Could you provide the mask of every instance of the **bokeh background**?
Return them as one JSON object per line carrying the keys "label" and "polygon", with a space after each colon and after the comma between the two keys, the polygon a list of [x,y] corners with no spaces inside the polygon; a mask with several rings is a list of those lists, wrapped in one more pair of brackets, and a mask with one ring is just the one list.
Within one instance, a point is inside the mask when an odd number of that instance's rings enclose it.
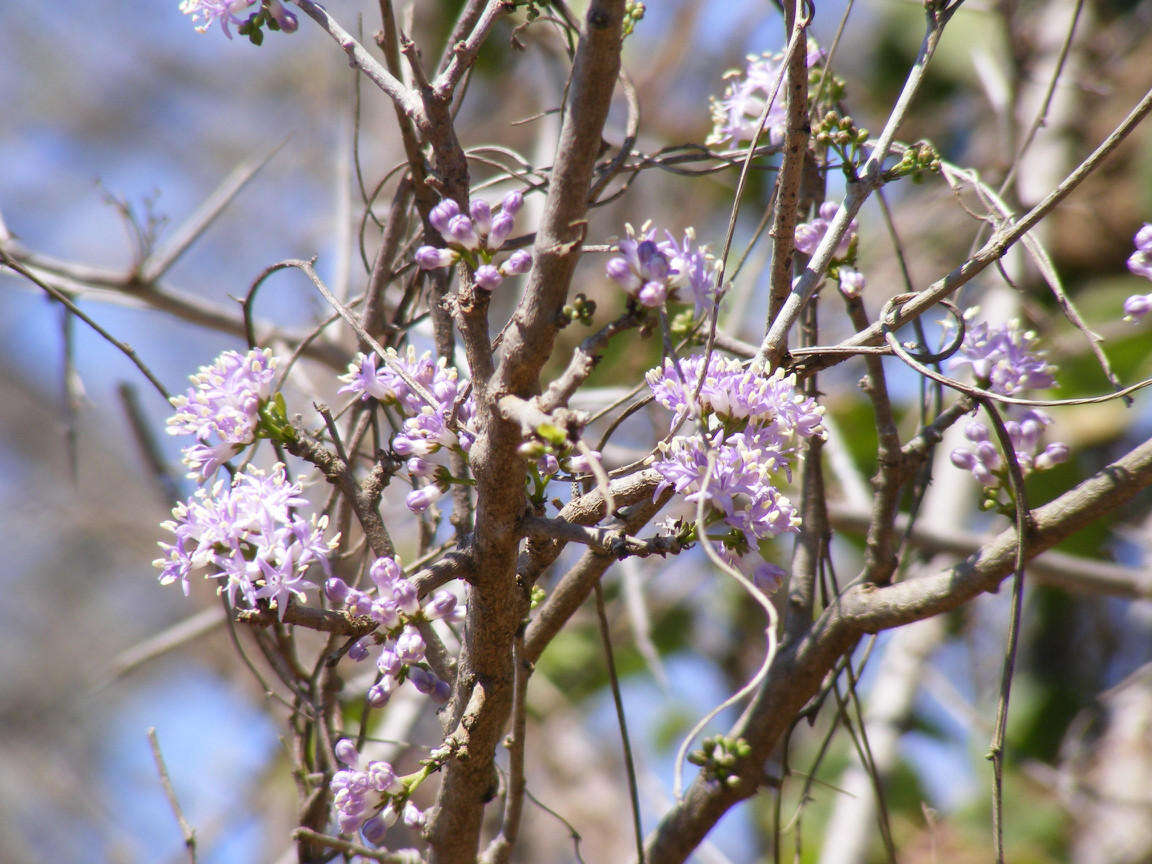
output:
{"label": "bokeh background", "polygon": [[[208,590],[187,599],[156,584],[152,561],[174,487],[147,459],[128,416],[126,383],[166,465],[178,467],[178,447],[162,433],[166,407],[125,357],[26,282],[0,273],[0,519],[7,539],[0,602],[0,861],[133,862],[183,860],[182,838],[162,793],[144,732],[154,727],[204,862],[287,861],[295,792],[281,753],[278,709],[237,661]],[[174,0],[126,6],[111,0],[10,0],[0,5],[0,203],[5,241],[72,265],[130,272],[143,242],[161,244],[239,166],[268,161],[163,279],[166,290],[229,312],[263,268],[283,258],[319,255],[318,270],[342,297],[362,290],[377,234],[363,225],[360,187],[375,185],[400,157],[390,106],[367,86],[358,91],[341,52],[306,20],[293,37],[271,34],[262,47],[195,31]],[[1010,735],[1007,828],[1012,861],[1138,862],[1152,860],[1152,607],[1148,601],[1030,588]],[[1078,29],[1048,116],[1009,200],[1032,204],[1109,131],[1152,82],[1151,3],[973,2],[954,21],[900,138],[930,138],[947,158],[999,183],[1033,118],[1073,15]],[[859,686],[866,702],[903,658],[913,664],[875,711],[892,744],[884,771],[888,818],[904,860],[988,861],[990,774],[983,760],[994,712],[1006,618],[1006,598],[989,596],[901,641],[878,639]],[[669,801],[672,755],[685,729],[749,676],[759,660],[758,619],[699,555],[618,568],[608,587],[648,826]],[[588,615],[556,642],[534,680],[531,791],[581,833],[585,861],[622,861],[631,847],[619,747],[594,620]],[[746,53],[778,49],[782,24],[772,3],[651,3],[624,53],[642,105],[641,150],[704,139],[710,128],[707,100]],[[1135,229],[1152,215],[1152,136],[1143,129],[1042,230],[1059,270],[1127,382],[1152,373],[1149,330],[1118,322],[1123,297],[1144,289],[1123,267]],[[503,144],[545,164],[564,73],[557,39],[529,30],[524,52],[510,49],[511,25],[502,25],[482,55],[460,123],[465,145]],[[868,841],[846,848],[855,755],[849,736],[837,735],[809,785],[806,780],[828,724],[795,732],[782,814],[788,856],[799,833],[804,861],[887,861],[870,816]],[[860,125],[879,130],[923,33],[917,4],[866,0],[852,8],[836,69],[849,80],[846,101]],[[111,332],[134,347],[170,390],[239,338],[151,308],[130,292],[76,287],[77,303]],[[720,242],[736,172],[693,178],[654,170],[639,177],[627,197],[595,214],[590,234],[605,239],[647,219]],[[913,278],[921,286],[961,261],[979,227],[939,181],[890,192]],[[1102,392],[1103,378],[1027,263],[1008,262],[1018,294],[993,276],[966,289],[965,299],[1023,315],[1043,332],[1063,371],[1061,396]],[[1058,435],[1074,446],[1075,459],[1037,481],[1033,500],[1045,500],[1152,431],[1147,397],[1130,409],[1118,404],[1056,412]],[[823,380],[827,404],[847,443],[837,495],[850,502],[870,468],[875,436],[848,365]],[[770,796],[724,820],[697,861],[763,861],[773,832]],[[1117,523],[1096,526],[1064,551],[1139,569],[1148,543],[1144,499]],[[303,279],[286,272],[267,285],[256,306],[260,319],[299,331],[327,311]],[[878,211],[863,212],[862,268],[876,292],[893,293],[900,277]],[[521,861],[575,861],[566,825],[539,808],[530,813]],[[756,339],[765,251],[757,245],[737,280],[728,329]],[[457,4],[400,4],[433,58]],[[957,529],[994,528],[992,517],[973,517],[975,493],[957,471],[942,476]],[[653,364],[660,352],[652,339],[610,358],[594,383],[606,387]],[[749,242],[768,196],[761,177],[753,181],[737,231],[737,251]],[[331,9],[352,31],[377,29],[375,3],[332,0]],[[616,302],[597,258],[583,266],[578,283],[608,311]],[[828,45],[845,5],[818,5],[814,35]],[[332,397],[334,369],[311,362],[298,381]],[[850,575],[860,541],[846,532],[835,547],[842,573]],[[642,418],[624,439],[648,447],[655,424]],[[916,380],[892,367],[894,387],[912,405]],[[618,142],[625,117],[621,102],[605,136]]]}

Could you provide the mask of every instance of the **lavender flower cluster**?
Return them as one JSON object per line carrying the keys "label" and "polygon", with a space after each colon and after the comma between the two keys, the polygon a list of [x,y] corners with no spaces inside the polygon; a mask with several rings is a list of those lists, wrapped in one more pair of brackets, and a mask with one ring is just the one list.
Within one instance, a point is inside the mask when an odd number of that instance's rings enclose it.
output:
{"label": "lavender flower cluster", "polygon": [[396,773],[391,764],[385,761],[365,759],[350,739],[341,739],[334,747],[336,758],[347,767],[335,772],[330,785],[340,833],[349,834],[360,831],[366,841],[380,847],[388,829],[400,819],[410,828],[421,829],[427,816],[407,797],[410,789]]}
{"label": "lavender flower cluster", "polygon": [[[407,506],[414,512],[423,512],[443,495],[452,481],[445,468],[427,458],[444,448],[467,455],[476,433],[471,426],[475,404],[470,394],[465,396],[466,382],[461,381],[455,368],[448,366],[445,357],[434,361],[430,351],[418,356],[411,345],[403,355],[390,348],[386,350],[383,366],[378,366],[379,358],[374,354],[358,354],[341,380],[347,383],[337,392],[357,394],[362,400],[374,398],[386,404],[395,405],[406,415],[401,432],[393,437],[392,446],[396,453],[407,459],[406,466],[414,483],[418,479],[430,481],[410,492],[406,499]],[[413,389],[406,378],[419,384],[424,394]],[[431,403],[425,399],[424,393],[431,397]]]}
{"label": "lavender flower cluster", "polygon": [[[1127,259],[1127,267],[1134,274],[1152,281],[1152,223],[1145,223],[1136,234],[1134,238],[1135,252]],[[1132,295],[1124,303],[1125,320],[1132,321],[1141,319],[1152,310],[1152,293]]]}
{"label": "lavender flower cluster", "polygon": [[246,24],[246,19],[238,17],[237,13],[242,12],[254,6],[262,6],[280,29],[288,34],[298,29],[298,20],[296,15],[285,8],[279,0],[182,0],[178,10],[191,17],[197,31],[202,33],[207,31],[213,22],[217,22],[227,38],[232,39],[229,24],[242,25]]}
{"label": "lavender flower cluster", "polygon": [[[802,441],[823,434],[822,420],[823,408],[810,398],[796,392],[794,376],[785,376],[781,369],[768,376],[744,367],[740,361],[714,354],[706,361],[702,353],[677,362],[667,359],[661,368],[650,370],[645,377],[655,400],[673,412],[673,428],[697,407],[704,431],[702,435],[677,436],[660,446],[660,457],[653,466],[665,478],[660,490],[672,487],[689,501],[704,500],[735,533],[725,543],[726,554],[731,559],[765,539],[796,530],[800,520],[793,503],[778,489],[779,477],[790,481],[792,462]],[[776,580],[779,568],[772,567],[761,574],[765,583]],[[713,459],[711,474],[705,487],[710,451]],[[698,401],[693,398],[699,385]]]}
{"label": "lavender flower cluster", "polygon": [[263,599],[272,603],[282,620],[291,598],[305,599],[305,589],[315,585],[305,577],[311,566],[318,563],[330,575],[329,555],[338,543],[338,535],[326,541],[327,516],[305,521],[292,510],[307,503],[299,486],[286,480],[284,464],[278,463],[268,475],[252,466],[236,475],[230,484],[221,479],[209,490],[200,487],[189,501],[179,503],[173,510],[173,520],[163,523],[161,527],[175,534],[175,542],[159,544],[165,555],[153,563],[161,569],[160,584],[179,582],[186,596],[189,592],[189,582],[192,572],[204,569],[206,578],[226,580],[221,588],[234,606],[239,600],[252,609]]}
{"label": "lavender flower cluster", "polygon": [[503,198],[498,212],[494,213],[490,203],[476,197],[470,201],[468,214],[462,213],[459,204],[453,199],[445,198],[436,205],[429,214],[429,221],[445,240],[446,247],[422,246],[415,253],[416,264],[422,269],[427,270],[450,266],[462,259],[472,268],[474,284],[482,290],[492,292],[508,276],[527,273],[532,267],[532,255],[526,250],[516,250],[499,265],[495,264],[495,253],[502,248],[514,229],[515,218],[523,203],[523,194],[519,191],[512,191]]}
{"label": "lavender flower cluster", "polygon": [[[446,590],[437,591],[422,608],[415,584],[405,576],[398,560],[390,557],[380,557],[369,567],[369,577],[375,588],[374,592],[351,587],[338,577],[330,576],[324,584],[325,595],[332,603],[341,605],[352,615],[369,617],[379,625],[377,641],[383,646],[376,662],[381,677],[367,692],[367,703],[373,707],[383,707],[404,681],[410,681],[417,690],[441,704],[450,696],[450,686],[424,666],[426,645],[418,629],[418,623],[442,619],[453,621],[462,620],[463,611],[453,593]],[[369,650],[364,638],[353,644],[349,657],[358,662],[368,658]]]}
{"label": "lavender flower cluster", "polygon": [[[961,348],[949,363],[951,371],[968,370],[979,387],[1001,395],[1021,396],[1035,389],[1045,389],[1055,385],[1054,368],[1038,353],[1036,334],[1023,328],[1014,320],[992,328],[987,322],[969,323]],[[1061,442],[1053,442],[1042,448],[1044,428],[1053,422],[1046,412],[1031,406],[1009,405],[1004,413],[1004,424],[1014,451],[1014,457],[1025,476],[1035,470],[1047,470],[1066,460],[1069,452],[1067,445]],[[952,463],[962,470],[970,471],[982,486],[994,490],[1001,485],[1007,467],[989,429],[984,423],[973,419],[966,424],[964,434],[972,448],[956,448],[950,455]]]}
{"label": "lavender flower cluster", "polygon": [[656,229],[646,222],[637,233],[630,224],[626,224],[627,237],[619,242],[617,248],[620,254],[608,260],[605,273],[644,307],[660,308],[670,299],[682,299],[678,292],[682,289],[691,297],[697,316],[710,309],[722,290],[716,284],[719,264],[709,252],[707,246],[697,243],[694,228],[687,228],[679,241],[668,231],[664,240],[656,241]]}
{"label": "lavender flower cluster", "polygon": [[[769,144],[778,145],[783,142],[786,130],[786,116],[780,81],[784,54],[747,55],[745,70],[729,70],[723,77],[729,82],[721,98],[709,97],[714,128],[705,142],[710,145],[738,144],[752,141],[759,129],[761,117],[768,108],[764,131]],[[811,68],[822,59],[823,53],[813,41],[808,43],[806,65]]]}
{"label": "lavender flower cluster", "polygon": [[195,435],[196,443],[183,449],[183,461],[191,470],[188,475],[202,483],[214,475],[221,465],[258,437],[261,409],[271,394],[271,384],[275,375],[276,361],[269,350],[251,350],[245,356],[233,351],[225,351],[210,365],[201,367],[190,379],[194,385],[185,395],[172,397],[171,402],[177,412],[167,420],[167,432],[173,435]]}

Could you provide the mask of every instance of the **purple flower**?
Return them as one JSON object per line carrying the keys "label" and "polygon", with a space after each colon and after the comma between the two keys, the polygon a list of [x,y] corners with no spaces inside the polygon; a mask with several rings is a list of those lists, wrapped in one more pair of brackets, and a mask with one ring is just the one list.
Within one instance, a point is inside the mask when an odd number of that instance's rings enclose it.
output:
{"label": "purple flower", "polygon": [[[348,383],[337,392],[358,394],[363,401],[373,397],[387,404],[397,404],[410,414],[418,413],[428,405],[423,398],[411,389],[405,377],[414,380],[440,400],[438,406],[442,411],[445,401],[450,407],[454,402],[461,386],[456,370],[448,366],[443,357],[434,362],[431,352],[425,352],[418,358],[413,347],[409,345],[405,353],[401,354],[390,348],[385,351],[383,366],[377,367],[381,359],[375,354],[358,354],[340,380]],[[471,416],[469,403],[467,416]]]}
{"label": "purple flower", "polygon": [[433,207],[429,214],[429,222],[436,231],[446,238],[449,234],[449,224],[452,219],[460,214],[460,207],[454,199],[446,198]]}
{"label": "purple flower", "polygon": [[697,244],[694,229],[689,227],[685,231],[679,244],[671,233],[667,233],[667,240],[660,244],[663,252],[668,257],[671,271],[675,274],[670,283],[677,289],[686,289],[695,305],[697,316],[708,311],[722,291],[716,284],[716,277],[719,270],[719,262],[715,261],[708,251],[707,246]]}
{"label": "purple flower", "polygon": [[438,680],[436,676],[426,669],[420,666],[413,666],[409,668],[408,679],[413,685],[417,691],[425,695],[429,695],[434,692],[436,684]]}
{"label": "purple flower", "polygon": [[753,584],[762,592],[767,595],[773,593],[781,587],[788,574],[783,568],[771,562],[762,561],[753,568],[752,578]]}
{"label": "purple flower", "polygon": [[270,396],[277,363],[270,350],[251,350],[243,355],[234,351],[225,351],[211,364],[200,368],[190,379],[194,386],[183,395],[172,397],[171,402],[176,411],[167,421],[167,432],[173,435],[194,435],[198,442],[184,449],[184,462],[192,469],[188,475],[202,482],[210,478],[225,461],[255,439],[260,420],[260,410]]}
{"label": "purple flower", "polygon": [[405,627],[395,643],[395,653],[402,663],[409,664],[421,662],[424,658],[426,645],[418,630],[409,625]]}
{"label": "purple flower", "polygon": [[491,292],[503,282],[503,276],[498,268],[488,263],[477,268],[473,276],[476,286],[482,290]]}
{"label": "purple flower", "polygon": [[353,742],[348,739],[342,739],[334,746],[334,753],[338,760],[348,766],[354,769],[358,767],[360,759],[360,755]]}
{"label": "purple flower", "polygon": [[244,19],[237,17],[236,13],[253,4],[257,0],[182,0],[179,6],[179,11],[191,17],[197,31],[205,33],[214,21],[218,21],[223,32],[230,40],[231,34],[228,24],[233,23],[238,25],[244,23]]}
{"label": "purple flower", "polygon": [[488,234],[491,229],[492,219],[492,210],[489,204],[482,199],[471,199],[469,212],[476,231],[482,234]]}
{"label": "purple flower", "polygon": [[[1048,414],[1036,408],[1009,405],[1004,418],[1004,425],[1013,448],[1013,456],[1024,475],[1049,469],[1066,460],[1069,452],[1067,444],[1054,442],[1042,448],[1044,428],[1052,422]],[[998,445],[993,439],[989,429],[980,421],[972,420],[965,425],[964,435],[973,446],[969,449],[957,448],[949,455],[953,465],[961,470],[971,472],[980,484],[986,487],[999,486],[1004,463]]]}
{"label": "purple flower", "polygon": [[[380,708],[385,706],[390,699],[394,686],[394,681],[391,679],[383,679],[382,681],[370,687],[365,696],[366,701],[369,706],[375,708]],[[385,682],[390,682],[390,686],[385,684]]]}
{"label": "purple flower", "polygon": [[387,646],[382,650],[377,662],[377,668],[384,675],[391,679],[395,679],[401,671],[403,664],[396,652],[395,648],[391,646]]}
{"label": "purple flower", "polygon": [[423,829],[426,819],[425,813],[417,808],[413,802],[410,800],[404,803],[402,815],[402,820],[407,827],[414,829]]}
{"label": "purple flower", "polygon": [[511,254],[507,260],[500,267],[500,271],[506,276],[526,274],[531,268],[533,261],[531,253],[526,250],[517,250]]}
{"label": "purple flower", "polygon": [[657,308],[663,306],[667,298],[669,291],[669,286],[663,282],[653,281],[644,283],[636,293],[636,297],[640,304],[648,308]]}
{"label": "purple flower", "polygon": [[791,502],[772,485],[771,474],[785,466],[782,455],[777,451],[757,447],[755,440],[739,432],[724,440],[721,432],[716,432],[711,441],[715,454],[715,461],[707,489],[701,488],[707,468],[707,454],[700,437],[678,436],[660,448],[663,457],[652,465],[666,480],[661,489],[671,486],[691,503],[703,497],[708,504],[721,512],[729,525],[742,531],[751,539],[759,539],[797,530],[799,519]]}
{"label": "purple flower", "polygon": [[839,287],[842,294],[849,299],[857,298],[861,296],[865,285],[865,278],[863,274],[858,271],[848,267],[842,266],[839,271]]}
{"label": "purple flower", "polygon": [[[732,420],[747,419],[761,425],[773,425],[782,440],[796,437],[805,438],[822,434],[822,408],[814,401],[795,392],[795,376],[784,376],[782,369],[766,376],[744,368],[740,361],[713,353],[700,388],[699,399],[703,409]],[[679,368],[668,358],[662,368],[650,370],[646,375],[646,380],[656,400],[675,413],[674,424],[689,412],[688,402],[696,390],[705,355],[699,354],[679,361]]]}
{"label": "purple flower", "polygon": [[424,607],[423,612],[426,618],[433,620],[453,617],[456,611],[458,602],[457,597],[450,591],[442,589],[436,592]]}
{"label": "purple flower", "polygon": [[314,587],[305,577],[313,562],[327,567],[327,557],[339,539],[324,540],[327,517],[305,521],[291,511],[307,503],[297,485],[286,482],[284,465],[278,463],[268,476],[254,467],[237,474],[229,487],[221,480],[211,490],[199,489],[191,498],[172,509],[173,519],[161,526],[175,534],[175,543],[159,543],[166,556],[154,562],[161,570],[161,585],[178,581],[187,595],[191,572],[204,569],[207,578],[225,579],[221,589],[235,605],[238,598],[251,608],[264,599],[275,604],[282,619],[291,596],[303,598],[305,588]]}
{"label": "purple flower", "polygon": [[1123,306],[1124,314],[1125,312],[1124,320],[1129,321],[1136,321],[1141,319],[1147,315],[1152,309],[1152,293],[1144,295],[1133,295],[1126,299]]}
{"label": "purple flower", "polygon": [[1133,274],[1152,280],[1152,223],[1145,223],[1136,234],[1133,241],[1136,248],[1127,261],[1127,267]]}
{"label": "purple flower", "polygon": [[1055,382],[1053,368],[1036,350],[1037,337],[1033,332],[1023,330],[1018,321],[1013,320],[993,328],[986,322],[968,323],[964,340],[958,352],[950,361],[950,369],[955,370],[968,368],[978,384],[998,394],[1016,395],[1026,390],[1050,388]]}
{"label": "purple flower", "polygon": [[[817,217],[810,221],[798,225],[795,230],[795,243],[797,250],[809,256],[813,255],[824,238],[840,205],[834,202],[826,201],[820,205]],[[859,227],[857,222],[854,218],[849,224],[849,228],[840,241],[834,254],[835,258],[844,258],[850,250],[851,242]]]}
{"label": "purple flower", "polygon": [[[713,130],[704,143],[711,145],[738,144],[752,140],[760,126],[760,119],[770,98],[776,92],[776,98],[769,108],[763,134],[766,141],[776,146],[783,142],[786,124],[782,83],[777,90],[784,57],[782,53],[749,56],[742,76],[740,70],[731,70],[723,76],[729,82],[721,98],[710,97]],[[810,68],[822,57],[822,53],[811,41],[808,46],[807,63]]]}
{"label": "purple flower", "polygon": [[298,28],[298,20],[296,15],[284,8],[280,0],[268,0],[268,9],[269,13],[283,32],[288,33],[295,32]]}
{"label": "purple flower", "polygon": [[470,217],[461,214],[453,217],[448,224],[445,239],[449,242],[469,250],[474,250],[480,246],[480,238]]}
{"label": "purple flower", "polygon": [[341,833],[350,834],[362,829],[366,839],[377,844],[381,843],[386,829],[397,820],[398,813],[392,805],[394,796],[404,789],[391,764],[380,760],[366,760],[349,739],[343,739],[334,747],[337,758],[348,767],[335,772],[330,783],[335,816]]}
{"label": "purple flower", "polygon": [[626,225],[627,237],[618,243],[620,255],[609,260],[606,265],[606,274],[630,294],[637,297],[643,305],[651,307],[662,305],[670,289],[669,278],[679,274],[671,265],[671,254],[654,241],[655,230],[646,225],[641,227],[641,233],[637,234],[630,225]]}
{"label": "purple flower", "polygon": [[1034,459],[1033,464],[1036,470],[1047,470],[1067,460],[1069,453],[1069,449],[1067,445],[1062,442],[1053,442],[1048,445],[1043,452]]}
{"label": "purple flower", "polygon": [[413,490],[406,495],[405,503],[409,510],[421,514],[434,504],[445,492],[433,483],[426,486]]}
{"label": "purple flower", "polygon": [[397,558],[384,556],[376,559],[369,569],[369,577],[381,592],[391,591],[396,582],[404,578],[403,571]]}
{"label": "purple flower", "polygon": [[414,258],[417,265],[420,269],[427,270],[450,266],[460,257],[454,250],[426,245],[420,247],[416,252]]}

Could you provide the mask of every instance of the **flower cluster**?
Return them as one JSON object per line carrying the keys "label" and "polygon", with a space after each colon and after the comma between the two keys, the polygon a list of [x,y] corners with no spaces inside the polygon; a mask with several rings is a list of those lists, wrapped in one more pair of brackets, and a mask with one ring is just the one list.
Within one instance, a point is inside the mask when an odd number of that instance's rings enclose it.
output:
{"label": "flower cluster", "polygon": [[[1067,445],[1061,442],[1053,442],[1040,449],[1044,428],[1052,422],[1048,413],[1038,409],[1011,405],[1004,424],[1013,448],[1015,457],[1025,475],[1034,470],[1047,470],[1066,460],[1069,453]],[[970,420],[964,430],[965,438],[974,446],[969,450],[958,448],[951,453],[951,460],[956,467],[971,472],[983,486],[990,487],[998,484],[997,473],[1005,467],[998,448],[990,439],[990,432],[986,425],[976,420]]]}
{"label": "flower cluster", "polygon": [[[722,98],[710,97],[713,130],[706,140],[709,145],[737,144],[752,141],[760,127],[760,120],[767,106],[767,118],[764,125],[764,134],[770,144],[778,145],[783,142],[786,130],[786,118],[781,79],[784,54],[748,55],[745,70],[729,70],[723,77],[729,82]],[[806,61],[809,69],[822,58],[823,52],[811,41],[808,46]]]}
{"label": "flower cluster", "polygon": [[160,584],[180,583],[186,596],[192,571],[204,570],[206,578],[225,579],[220,588],[235,606],[238,598],[251,608],[263,599],[275,605],[282,619],[292,596],[304,599],[304,589],[315,585],[306,579],[307,570],[316,563],[330,573],[328,555],[336,547],[338,536],[326,541],[327,516],[305,521],[292,511],[306,502],[299,486],[286,480],[284,464],[277,463],[269,475],[253,467],[237,474],[229,485],[221,479],[210,491],[199,488],[190,500],[180,503],[172,510],[173,519],[160,526],[176,535],[174,543],[159,543],[165,555],[153,563],[161,569]]}
{"label": "flower cluster", "polygon": [[224,351],[211,365],[202,367],[190,379],[194,385],[185,395],[173,397],[171,402],[177,412],[166,421],[169,435],[195,435],[196,443],[183,450],[185,464],[191,469],[188,476],[203,482],[210,478],[222,464],[258,437],[261,409],[270,397],[272,381],[275,375],[276,361],[269,350],[251,350],[245,356],[233,351]]}
{"label": "flower cluster", "polygon": [[[1134,274],[1152,280],[1152,223],[1145,223],[1134,237],[1135,252],[1127,259],[1127,267]],[[1130,296],[1124,303],[1125,320],[1132,321],[1141,319],[1152,310],[1152,293]]]}
{"label": "flower cluster", "polygon": [[[1045,389],[1055,385],[1054,369],[1037,351],[1037,337],[1034,332],[1023,330],[1016,319],[993,328],[986,322],[973,322],[968,320],[964,339],[957,353],[950,361],[951,371],[968,369],[979,386],[998,394],[1013,396],[1035,389]],[[971,318],[971,310],[966,317]]]}
{"label": "flower cluster", "polygon": [[294,32],[298,27],[298,20],[295,14],[287,10],[279,0],[231,0],[182,0],[178,10],[191,17],[197,31],[206,32],[213,22],[217,22],[227,38],[232,39],[229,24],[244,25],[251,20],[241,18],[236,14],[258,4],[276,28],[288,33]]}
{"label": "flower cluster", "polygon": [[[397,558],[381,557],[370,566],[369,576],[376,590],[372,592],[350,587],[339,577],[331,577],[324,583],[325,594],[332,603],[342,604],[351,615],[369,617],[378,624],[383,635],[382,648],[376,663],[381,677],[367,692],[367,703],[374,707],[382,707],[405,680],[410,681],[416,689],[440,703],[446,702],[451,689],[424,665],[426,645],[417,627],[418,623],[441,619],[459,620],[463,614],[455,595],[446,590],[437,591],[422,608],[415,584],[405,576]],[[350,648],[349,656],[356,661],[365,660],[369,653],[363,639]]]}
{"label": "flower cluster", "polygon": [[[986,322],[969,323],[961,346],[950,362],[951,371],[968,369],[980,388],[1005,396],[1021,396],[1031,390],[1049,388],[1055,384],[1054,369],[1037,351],[1037,339],[1034,333],[1022,329],[1018,321],[1013,321],[991,328]],[[1025,475],[1035,470],[1046,470],[1066,460],[1069,452],[1066,443],[1054,442],[1042,447],[1043,430],[1053,421],[1046,412],[1031,406],[1009,405],[1004,413],[1004,424],[1014,451],[1014,458]],[[957,448],[949,455],[953,464],[962,470],[970,471],[981,485],[991,490],[997,490],[1007,468],[988,427],[974,418],[965,425],[964,434],[972,446],[968,449]]]}
{"label": "flower cluster", "polygon": [[[412,478],[433,478],[433,482],[412,491],[407,498],[408,507],[415,512],[423,512],[445,492],[451,480],[444,469],[426,458],[445,448],[466,454],[475,438],[471,423],[474,411],[472,395],[465,396],[466,383],[460,380],[456,369],[447,365],[446,358],[433,359],[430,351],[418,356],[411,345],[403,355],[390,348],[386,350],[383,367],[378,367],[377,354],[359,354],[341,379],[347,384],[338,391],[357,394],[363,399],[375,398],[384,403],[396,405],[406,415],[402,429],[392,440],[393,451],[407,459],[407,467]],[[408,382],[413,380],[421,389],[414,389]]]}
{"label": "flower cluster", "polygon": [[408,797],[411,788],[398,776],[390,763],[380,760],[366,760],[350,739],[341,739],[334,747],[336,758],[347,767],[334,773],[330,786],[336,818],[340,833],[349,834],[359,831],[370,844],[381,846],[387,829],[401,819],[410,828],[419,829],[423,827],[426,817]]}
{"label": "flower cluster", "polygon": [[513,231],[516,215],[524,203],[521,191],[513,191],[503,198],[498,212],[494,213],[490,204],[482,199],[475,198],[470,202],[468,214],[461,213],[459,204],[453,199],[445,198],[434,207],[429,215],[430,224],[444,237],[446,246],[442,248],[428,245],[420,247],[415,254],[416,263],[422,269],[427,270],[450,266],[462,258],[473,270],[473,279],[477,287],[489,292],[499,286],[505,277],[527,273],[532,267],[532,256],[527,250],[517,250],[498,266],[494,263],[494,254],[501,249]]}
{"label": "flower cluster", "polygon": [[688,299],[679,297],[680,288],[689,294],[698,314],[710,309],[720,292],[716,284],[719,264],[709,252],[707,246],[697,244],[694,229],[688,227],[679,241],[668,231],[665,240],[656,241],[656,229],[646,222],[637,233],[631,225],[626,225],[627,237],[618,243],[617,249],[620,254],[609,259],[606,265],[606,274],[645,307],[659,308],[669,299]]}
{"label": "flower cluster", "polygon": [[[802,440],[822,435],[822,409],[815,401],[796,392],[794,376],[785,376],[781,369],[770,375],[760,374],[736,360],[713,354],[705,366],[705,355],[698,355],[676,362],[667,359],[662,367],[647,372],[646,380],[655,399],[674,413],[673,427],[698,405],[707,436],[678,436],[660,447],[660,457],[653,466],[665,479],[660,489],[671,487],[691,501],[705,500],[736,534],[725,541],[729,558],[760,540],[796,530],[800,519],[791,501],[776,487],[780,476],[790,480],[792,460]],[[710,452],[714,461],[706,488],[704,483]]]}

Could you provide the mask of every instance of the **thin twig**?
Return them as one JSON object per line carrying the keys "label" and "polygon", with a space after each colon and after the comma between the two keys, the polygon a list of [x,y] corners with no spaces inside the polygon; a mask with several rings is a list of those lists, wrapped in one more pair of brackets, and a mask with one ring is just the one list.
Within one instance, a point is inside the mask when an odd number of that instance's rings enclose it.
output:
{"label": "thin twig", "polygon": [[620,732],[631,804],[636,846],[639,864],[645,864],[639,796],[633,755],[627,728],[626,718],[617,673],[601,582],[598,580],[593,584],[597,617],[609,675],[609,681]]}
{"label": "thin twig", "polygon": [[191,864],[196,864],[197,858],[197,852],[195,831],[186,819],[172,784],[160,747],[155,727],[149,727],[146,732],[161,784],[170,807],[179,825],[187,853]]}

